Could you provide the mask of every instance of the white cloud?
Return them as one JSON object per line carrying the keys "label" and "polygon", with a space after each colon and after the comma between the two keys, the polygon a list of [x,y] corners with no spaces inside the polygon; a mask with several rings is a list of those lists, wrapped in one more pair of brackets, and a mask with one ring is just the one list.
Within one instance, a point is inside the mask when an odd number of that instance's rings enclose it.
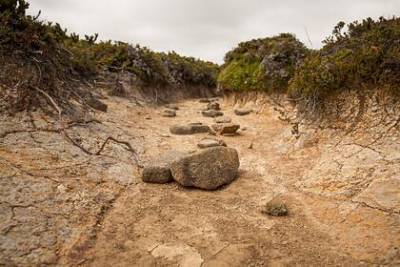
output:
{"label": "white cloud", "polygon": [[61,1],[47,0],[32,0],[30,13],[35,14],[42,9],[42,19],[58,22],[71,31],[83,34],[99,33],[102,40],[110,39],[145,45],[160,51],[174,50],[182,54],[218,62],[222,62],[224,54],[239,42],[255,38],[270,36],[283,32],[291,32],[296,34],[299,39],[309,45],[305,29],[307,29],[314,48],[320,47],[323,39],[328,36],[336,23],[341,20],[348,22],[365,18],[369,16],[376,18],[382,15],[387,16],[392,16],[400,13],[400,0],[307,0],[159,0],[65,0]]}

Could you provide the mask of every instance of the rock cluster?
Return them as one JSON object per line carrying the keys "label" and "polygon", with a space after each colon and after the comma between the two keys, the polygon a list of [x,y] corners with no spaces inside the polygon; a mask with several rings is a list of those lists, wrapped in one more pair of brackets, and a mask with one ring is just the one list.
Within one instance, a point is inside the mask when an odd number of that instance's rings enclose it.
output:
{"label": "rock cluster", "polygon": [[161,157],[145,166],[142,175],[142,181],[152,183],[167,183],[174,180],[183,186],[189,187],[193,187],[205,190],[214,190],[224,185],[231,183],[237,176],[240,163],[237,151],[234,149],[221,146],[203,149],[197,152],[191,153],[174,152]]}

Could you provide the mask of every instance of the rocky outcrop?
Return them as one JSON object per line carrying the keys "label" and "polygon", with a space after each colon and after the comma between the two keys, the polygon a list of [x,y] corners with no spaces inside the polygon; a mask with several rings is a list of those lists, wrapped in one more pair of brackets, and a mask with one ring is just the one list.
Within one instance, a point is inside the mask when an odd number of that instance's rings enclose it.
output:
{"label": "rocky outcrop", "polygon": [[172,163],[171,168],[171,172],[174,179],[176,181],[183,186],[192,187],[207,190],[214,190],[224,185],[231,183],[237,176],[240,163],[237,151],[234,148],[218,147],[209,148],[182,158]]}

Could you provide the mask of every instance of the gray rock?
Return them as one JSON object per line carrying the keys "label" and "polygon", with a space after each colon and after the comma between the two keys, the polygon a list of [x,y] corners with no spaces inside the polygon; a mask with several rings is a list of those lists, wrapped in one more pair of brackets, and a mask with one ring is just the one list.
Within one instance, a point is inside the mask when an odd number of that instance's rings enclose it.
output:
{"label": "gray rock", "polygon": [[165,107],[172,110],[179,110],[179,107],[175,104],[167,104]]}
{"label": "gray rock", "polygon": [[214,190],[224,185],[231,183],[237,176],[240,164],[238,154],[236,150],[232,148],[222,147],[213,147],[185,156],[171,164],[171,172],[174,180],[183,186],[200,188],[206,190]]}
{"label": "gray rock", "polygon": [[201,123],[189,123],[191,124],[183,125],[174,125],[170,127],[170,131],[172,134],[179,135],[187,135],[201,133],[207,133],[210,131],[210,127]]}
{"label": "gray rock", "polygon": [[218,102],[212,102],[207,105],[207,110],[221,110],[220,105]]}
{"label": "gray rock", "polygon": [[167,109],[163,111],[162,116],[165,117],[176,117],[176,113],[175,110],[169,109]]}
{"label": "gray rock", "polygon": [[232,119],[228,117],[218,117],[217,119],[216,117],[214,121],[217,123],[231,123],[232,121]]}
{"label": "gray rock", "polygon": [[225,142],[223,140],[212,138],[204,138],[198,143],[198,147],[203,149],[213,147],[223,146],[225,147],[227,146]]}
{"label": "gray rock", "polygon": [[157,183],[162,184],[171,182],[173,180],[170,169],[172,163],[185,155],[185,153],[178,151],[172,151],[168,153],[157,158],[152,160],[144,166],[142,173],[142,181],[148,183]]}
{"label": "gray rock", "polygon": [[253,112],[253,110],[252,109],[244,108],[238,108],[240,109],[236,109],[235,108],[234,113],[239,116],[244,116],[249,114]]}
{"label": "gray rock", "polygon": [[205,98],[203,98],[198,101],[201,103],[210,103],[211,101],[212,100]]}
{"label": "gray rock", "polygon": [[211,117],[213,118],[223,116],[224,114],[223,112],[215,110],[204,110],[206,111],[202,111],[202,115],[205,117]]}
{"label": "gray rock", "polygon": [[214,124],[212,125],[212,129],[217,133],[221,135],[233,135],[238,133],[236,132],[240,129],[240,125],[231,123],[217,123],[219,124]]}
{"label": "gray rock", "polygon": [[261,211],[262,211],[262,213],[272,216],[280,217],[281,216],[287,216],[288,214],[288,209],[286,205],[283,201],[278,198],[274,198],[265,205]]}
{"label": "gray rock", "polygon": [[86,102],[89,106],[96,110],[102,111],[103,112],[107,112],[108,106],[96,98],[95,97],[91,97],[87,99]]}

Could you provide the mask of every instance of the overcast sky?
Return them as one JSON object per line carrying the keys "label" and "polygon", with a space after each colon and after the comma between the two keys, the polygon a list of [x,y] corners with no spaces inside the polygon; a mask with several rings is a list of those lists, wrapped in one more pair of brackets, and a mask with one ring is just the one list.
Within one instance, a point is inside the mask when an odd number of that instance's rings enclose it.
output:
{"label": "overcast sky", "polygon": [[[144,45],[158,51],[175,51],[182,54],[221,63],[225,53],[241,41],[270,36],[283,32],[292,32],[307,45],[316,48],[321,47],[321,41],[330,34],[337,22],[341,20],[347,22],[368,17],[372,17],[400,15],[400,0],[111,0],[31,0],[30,14],[35,14],[42,9],[41,19],[58,22],[70,31],[82,34],[89,33],[99,33],[101,40],[119,40],[131,43]],[[306,31],[311,38],[308,42]]]}

